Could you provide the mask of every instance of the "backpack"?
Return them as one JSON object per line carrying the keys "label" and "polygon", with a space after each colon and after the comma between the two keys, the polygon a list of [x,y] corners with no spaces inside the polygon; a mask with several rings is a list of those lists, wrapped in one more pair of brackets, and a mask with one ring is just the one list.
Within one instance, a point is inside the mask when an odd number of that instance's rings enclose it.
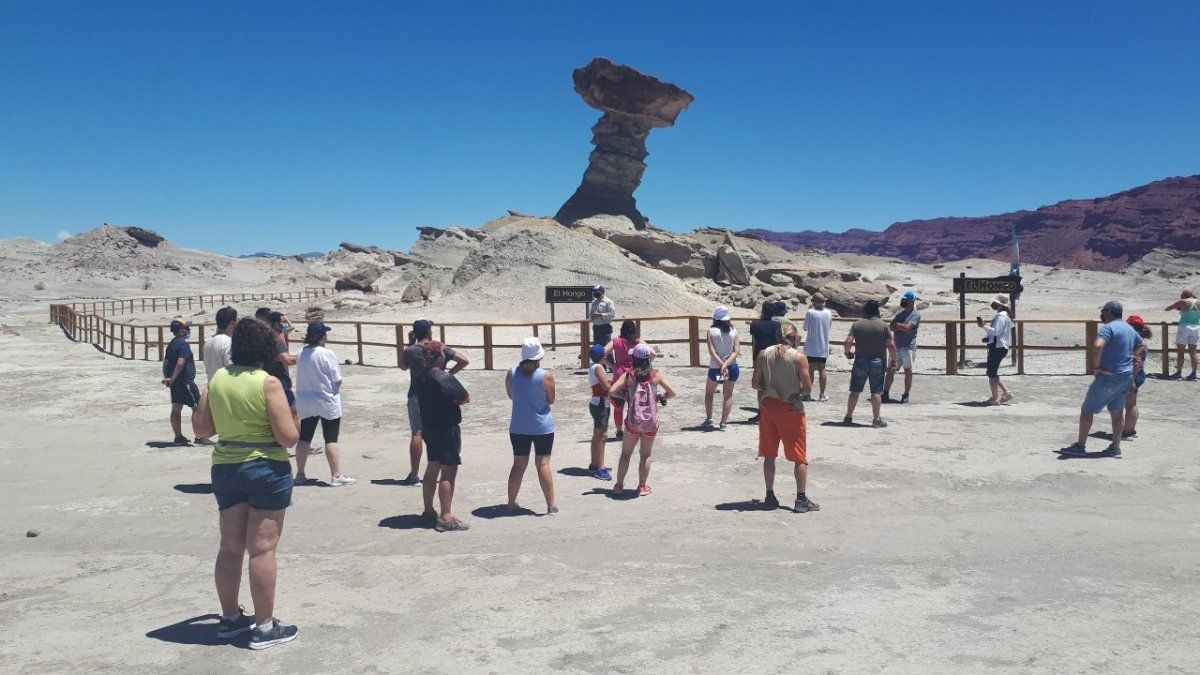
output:
{"label": "backpack", "polygon": [[626,373],[627,382],[626,401],[626,418],[625,425],[633,433],[655,433],[658,429],[658,402],[654,380],[657,371],[652,370],[648,379],[643,382],[639,382],[633,372]]}

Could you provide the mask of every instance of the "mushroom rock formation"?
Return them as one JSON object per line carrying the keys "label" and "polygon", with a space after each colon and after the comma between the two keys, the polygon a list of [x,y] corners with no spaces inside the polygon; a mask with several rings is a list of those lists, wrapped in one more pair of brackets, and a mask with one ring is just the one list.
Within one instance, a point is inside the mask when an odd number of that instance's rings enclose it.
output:
{"label": "mushroom rock formation", "polygon": [[594,148],[580,186],[555,215],[555,220],[565,225],[595,215],[620,215],[628,217],[639,230],[647,228],[647,220],[637,209],[633,194],[639,185],[646,166],[644,160],[648,154],[645,143],[651,128],[673,126],[677,117],[693,100],[693,95],[678,87],[643,74],[632,68],[615,64],[606,59],[596,58],[586,66],[573,71],[575,89],[588,105],[604,112],[592,129]]}
{"label": "mushroom rock formation", "polygon": [[128,235],[136,240],[140,244],[152,248],[157,247],[159,243],[165,241],[164,237],[156,232],[144,228],[133,226],[123,228]]}

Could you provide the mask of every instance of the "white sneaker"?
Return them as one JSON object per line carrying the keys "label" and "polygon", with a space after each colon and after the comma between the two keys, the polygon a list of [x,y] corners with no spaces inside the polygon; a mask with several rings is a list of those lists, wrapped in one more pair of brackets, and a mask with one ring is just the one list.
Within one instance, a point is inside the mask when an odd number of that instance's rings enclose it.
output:
{"label": "white sneaker", "polygon": [[356,483],[356,479],[344,475],[340,475],[332,478],[330,483],[331,487],[336,487],[352,485]]}
{"label": "white sneaker", "polygon": [[817,400],[820,402],[827,402],[829,401],[829,397],[827,395],[821,394]]}

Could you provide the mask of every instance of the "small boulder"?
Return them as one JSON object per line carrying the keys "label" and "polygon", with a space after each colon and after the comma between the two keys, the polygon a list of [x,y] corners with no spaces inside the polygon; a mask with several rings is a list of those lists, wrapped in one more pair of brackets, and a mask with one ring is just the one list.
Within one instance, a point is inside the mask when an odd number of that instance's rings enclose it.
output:
{"label": "small boulder", "polygon": [[337,280],[335,286],[336,291],[358,290],[365,292],[373,292],[377,290],[374,285],[382,275],[382,269],[373,265],[363,264],[353,270]]}
{"label": "small boulder", "polygon": [[424,277],[419,276],[411,281],[403,291],[401,299],[403,303],[410,303],[423,302],[430,299],[432,287],[430,280]]}
{"label": "small boulder", "polygon": [[745,262],[731,237],[727,234],[725,241],[717,249],[718,271],[718,279],[724,278],[735,284],[750,285],[750,274]]}

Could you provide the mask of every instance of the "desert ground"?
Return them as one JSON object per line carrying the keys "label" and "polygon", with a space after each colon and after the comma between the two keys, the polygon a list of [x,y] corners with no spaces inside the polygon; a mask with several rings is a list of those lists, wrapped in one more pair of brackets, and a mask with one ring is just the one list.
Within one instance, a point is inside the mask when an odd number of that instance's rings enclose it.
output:
{"label": "desert ground", "polygon": [[[923,354],[911,404],[885,407],[886,429],[839,427],[849,374],[835,361],[829,403],[809,405],[810,495],[822,508],[813,514],[758,510],[763,491],[748,378],[738,385],[733,423],[727,432],[701,432],[703,370],[682,367],[682,345],[662,362],[681,395],[666,408],[647,498],[613,499],[608,484],[583,475],[590,431],[585,382],[568,351],[552,355],[559,381],[555,467],[561,515],[549,518],[531,470],[521,494],[529,516],[499,517],[510,458],[502,374],[470,368],[461,375],[474,400],[467,408],[456,512],[473,526],[467,533],[439,533],[419,527],[420,489],[395,485],[407,470],[406,372],[379,366],[345,366],[343,468],[360,482],[347,488],[298,487],[281,542],[277,615],[302,630],[296,642],[259,653],[215,640],[217,604],[210,577],[217,544],[217,513],[209,485],[209,449],[168,447],[167,401],[156,362],[121,360],[69,340],[47,321],[47,303],[62,290],[0,302],[0,401],[0,461],[8,480],[0,496],[0,630],[0,670],[7,672],[768,672],[1195,672],[1199,670],[1200,542],[1197,413],[1200,384],[1154,380],[1143,389],[1140,436],[1126,445],[1125,459],[1061,459],[1052,451],[1070,441],[1086,383],[1079,353],[1041,355],[1032,375],[1010,378],[1017,400],[998,409],[973,406],[987,395],[982,375],[939,376],[940,353]],[[1057,313],[1088,319],[1117,275],[1055,287],[1052,280],[1091,275],[1058,270],[1043,282]],[[1151,310],[1171,288],[1167,282],[1137,291],[1131,306]],[[375,309],[397,320],[449,313],[436,306]],[[786,506],[795,494],[787,464],[781,463],[777,489]],[[936,298],[934,274],[926,268],[906,280]],[[310,475],[326,477],[323,456],[310,461]],[[875,260],[875,275],[899,265]]]}

